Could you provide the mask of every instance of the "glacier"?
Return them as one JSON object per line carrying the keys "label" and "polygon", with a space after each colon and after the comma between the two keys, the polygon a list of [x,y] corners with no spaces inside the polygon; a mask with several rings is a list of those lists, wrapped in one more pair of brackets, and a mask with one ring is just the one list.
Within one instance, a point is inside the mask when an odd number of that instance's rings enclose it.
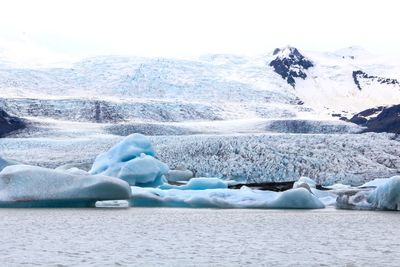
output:
{"label": "glacier", "polygon": [[131,196],[131,191],[129,185],[121,179],[99,175],[91,175],[82,170],[74,169],[66,171],[56,170],[33,166],[21,165],[14,165],[4,168],[0,173],[0,207],[13,208],[52,207],[94,207],[96,201],[107,200],[116,200],[129,199]]}

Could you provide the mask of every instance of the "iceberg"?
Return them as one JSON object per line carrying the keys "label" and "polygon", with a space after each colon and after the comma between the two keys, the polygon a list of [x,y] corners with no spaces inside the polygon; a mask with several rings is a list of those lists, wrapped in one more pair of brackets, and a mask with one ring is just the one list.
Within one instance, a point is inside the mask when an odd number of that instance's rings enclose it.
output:
{"label": "iceberg", "polygon": [[128,183],[120,179],[99,175],[91,175],[83,170],[73,169],[66,171],[56,170],[33,166],[23,165],[13,165],[5,168],[0,172],[0,207],[13,207],[17,208],[36,207],[94,207],[96,201],[109,200],[118,200],[129,199],[131,196],[131,191]]}
{"label": "iceberg", "polygon": [[319,199],[304,188],[292,189],[284,192],[280,192],[253,190],[245,186],[240,189],[215,189],[193,190],[170,189],[166,190],[158,188],[150,188],[132,187],[132,197],[129,204],[134,207],[175,207],[198,208],[248,208],[271,209],[318,209],[326,207]]}
{"label": "iceberg", "polygon": [[[339,194],[335,204],[337,208],[347,209],[370,210],[400,210],[400,176],[394,176],[387,179],[377,179],[370,182],[366,184],[359,188],[353,188],[345,191]],[[372,186],[376,184],[376,188],[367,188]]]}
{"label": "iceberg", "polygon": [[305,184],[309,186],[309,188],[316,188],[316,182],[310,178],[306,177],[302,176],[304,177],[301,177],[294,183],[293,188],[302,187],[305,185],[301,186],[299,185]]}
{"label": "iceberg", "polygon": [[176,185],[164,184],[159,186],[160,189],[171,189],[190,190],[196,190],[217,189],[223,189],[228,188],[228,184],[227,182],[217,178],[191,178],[193,179],[189,180],[187,184],[181,185]]}
{"label": "iceberg", "polygon": [[377,187],[386,183],[387,183],[390,178],[379,178],[372,180],[363,184],[364,185],[359,186],[359,188],[360,188]]}
{"label": "iceberg", "polygon": [[148,138],[140,134],[132,134],[113,147],[108,151],[97,156],[93,165],[89,173],[94,174],[100,174],[119,178],[126,181],[131,185],[146,187],[155,187],[166,182],[165,174],[167,174],[169,170],[168,166],[154,157],[156,154]]}
{"label": "iceberg", "polygon": [[386,210],[395,210],[400,211],[400,176],[394,176],[389,179],[384,183],[380,185],[375,189],[372,192],[368,197],[368,202],[371,203],[373,209]]}
{"label": "iceberg", "polygon": [[177,169],[173,170],[169,170],[167,174],[165,175],[169,183],[170,182],[187,181],[194,177],[194,175],[192,171],[184,169],[183,170]]}
{"label": "iceberg", "polygon": [[0,173],[5,167],[18,164],[17,162],[11,160],[5,159],[0,157]]}

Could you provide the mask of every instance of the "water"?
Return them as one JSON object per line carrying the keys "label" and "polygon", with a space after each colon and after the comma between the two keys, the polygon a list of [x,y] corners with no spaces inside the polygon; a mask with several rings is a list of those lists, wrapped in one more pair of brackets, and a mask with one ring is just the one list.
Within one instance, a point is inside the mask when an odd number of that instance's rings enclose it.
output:
{"label": "water", "polygon": [[373,212],[349,211],[330,209],[306,211],[298,210],[237,210],[132,208],[130,209],[0,209],[0,222],[1,235],[0,252],[0,260],[1,266],[172,266],[313,266],[400,266],[400,212]]}

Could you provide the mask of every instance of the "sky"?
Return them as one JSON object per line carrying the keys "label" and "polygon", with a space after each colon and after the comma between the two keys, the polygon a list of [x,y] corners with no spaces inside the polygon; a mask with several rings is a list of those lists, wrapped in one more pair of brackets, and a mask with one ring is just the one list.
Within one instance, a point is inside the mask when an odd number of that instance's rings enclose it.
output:
{"label": "sky", "polygon": [[219,53],[245,55],[253,55],[267,53],[275,48],[290,45],[306,50],[325,51],[334,51],[341,48],[356,45],[378,54],[400,54],[400,40],[399,33],[400,17],[398,13],[400,9],[400,0],[277,0],[273,1],[265,0],[0,0],[0,58],[12,61],[29,62],[37,62],[45,64],[99,55],[129,55],[151,57],[190,58],[204,54]]}

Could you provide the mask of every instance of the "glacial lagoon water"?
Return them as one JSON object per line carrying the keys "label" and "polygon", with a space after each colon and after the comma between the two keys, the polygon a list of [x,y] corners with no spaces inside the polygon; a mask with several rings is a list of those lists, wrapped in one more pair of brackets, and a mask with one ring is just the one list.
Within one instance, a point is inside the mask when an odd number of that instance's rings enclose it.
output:
{"label": "glacial lagoon water", "polygon": [[93,209],[0,209],[1,242],[0,247],[0,266],[192,266],[400,266],[400,212],[379,212],[338,210],[331,208],[319,210],[233,210],[209,209],[140,208],[120,209],[106,208]]}

